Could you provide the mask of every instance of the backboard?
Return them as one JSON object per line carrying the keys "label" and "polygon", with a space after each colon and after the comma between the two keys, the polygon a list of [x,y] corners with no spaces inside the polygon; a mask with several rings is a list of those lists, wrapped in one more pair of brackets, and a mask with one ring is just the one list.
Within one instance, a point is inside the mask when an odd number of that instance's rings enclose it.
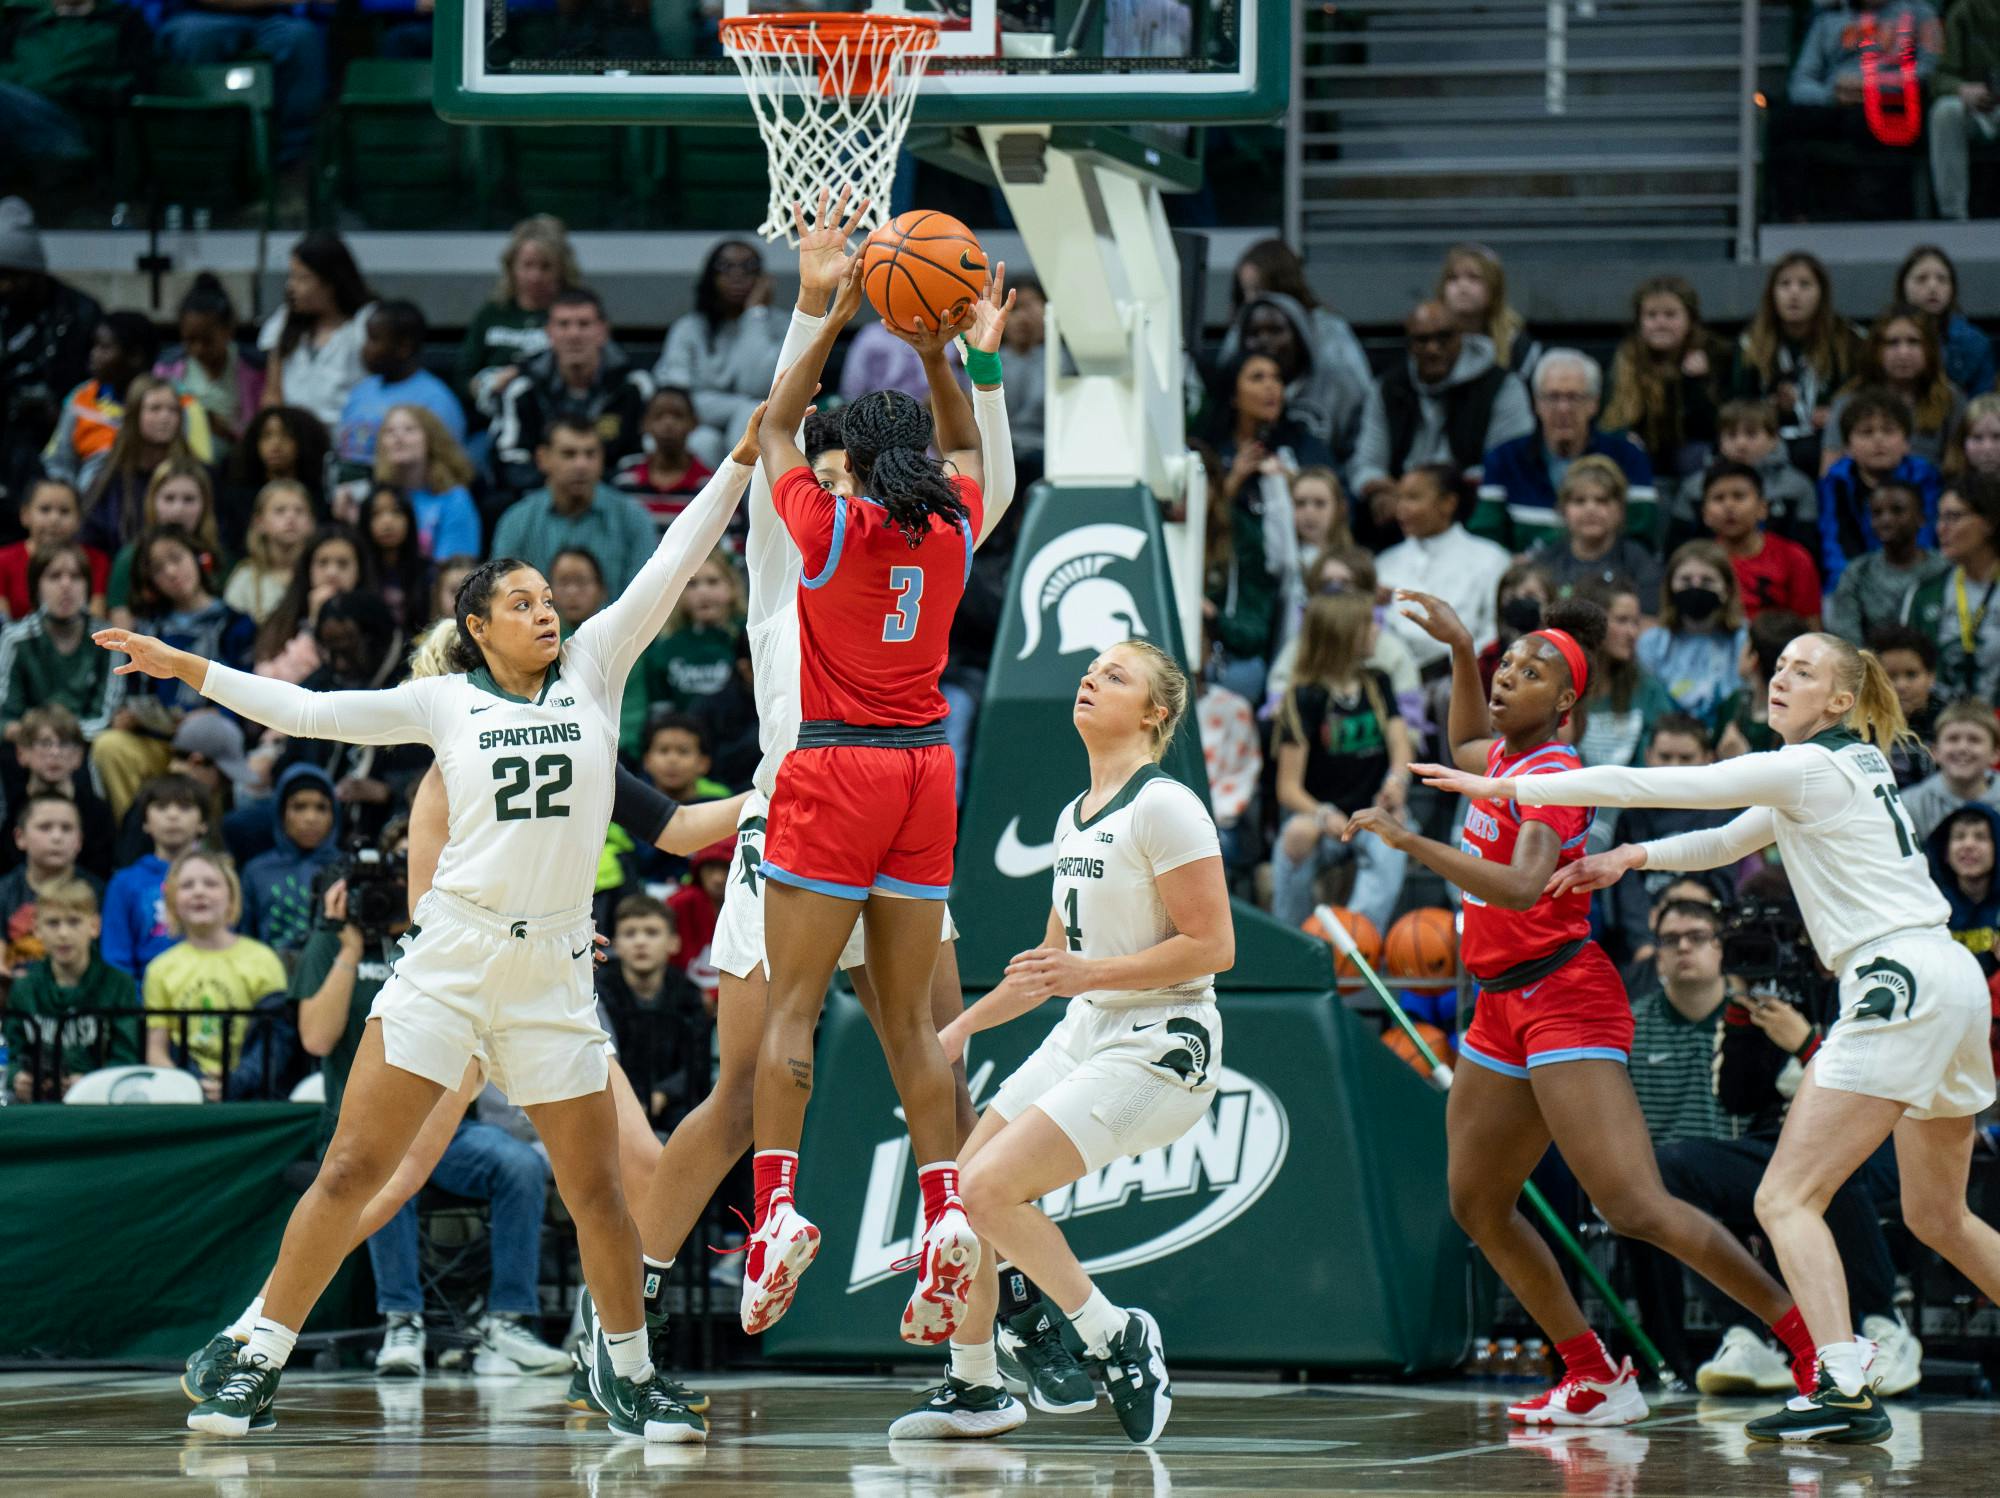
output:
{"label": "backboard", "polygon": [[1288,78],[1289,0],[436,0],[436,105],[444,118],[467,122],[752,125],[742,82],[718,42],[717,23],[724,15],[823,11],[887,11],[938,16],[944,24],[914,112],[917,125],[1022,124],[1190,124],[1265,121],[1283,113]]}

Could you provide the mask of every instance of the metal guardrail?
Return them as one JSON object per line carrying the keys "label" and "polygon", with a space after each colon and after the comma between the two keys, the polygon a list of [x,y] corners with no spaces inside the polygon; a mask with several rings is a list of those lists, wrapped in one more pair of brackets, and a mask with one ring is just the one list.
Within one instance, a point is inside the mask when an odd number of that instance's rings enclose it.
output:
{"label": "metal guardrail", "polygon": [[1286,156],[1285,235],[1309,256],[1401,248],[1426,257],[1463,238],[1557,250],[1578,244],[1619,245],[1748,261],[1756,254],[1759,91],[1776,88],[1787,59],[1791,7],[1752,0],[1346,0],[1339,6],[1300,6],[1295,12],[1294,77]]}

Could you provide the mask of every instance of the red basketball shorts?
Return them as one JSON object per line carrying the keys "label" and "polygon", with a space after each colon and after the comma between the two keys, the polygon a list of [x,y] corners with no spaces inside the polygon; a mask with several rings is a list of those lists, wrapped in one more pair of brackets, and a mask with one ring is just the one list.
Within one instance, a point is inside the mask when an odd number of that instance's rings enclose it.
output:
{"label": "red basketball shorts", "polygon": [[1477,998],[1474,1019],[1459,1043],[1460,1056],[1505,1075],[1526,1079],[1532,1067],[1564,1061],[1601,1058],[1627,1064],[1635,1028],[1630,1002],[1615,966],[1595,942],[1587,942],[1567,964],[1538,982],[1510,990],[1482,989]]}
{"label": "red basketball shorts", "polygon": [[944,900],[952,879],[957,819],[955,758],[948,744],[929,744],[912,748],[836,746],[794,749],[786,755],[773,792],[762,872],[782,884],[858,901],[877,893]]}

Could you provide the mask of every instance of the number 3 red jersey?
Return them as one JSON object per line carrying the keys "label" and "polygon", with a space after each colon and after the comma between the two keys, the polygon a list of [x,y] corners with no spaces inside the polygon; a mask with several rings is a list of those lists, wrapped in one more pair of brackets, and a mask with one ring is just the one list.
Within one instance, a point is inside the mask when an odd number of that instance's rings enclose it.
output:
{"label": "number 3 red jersey", "polygon": [[[1524,912],[1489,905],[1468,892],[1463,894],[1464,914],[1461,954],[1466,967],[1476,977],[1490,978],[1546,955],[1570,941],[1589,936],[1590,895],[1577,892],[1555,900],[1544,895]],[[1459,847],[1469,855],[1498,864],[1511,864],[1521,826],[1527,822],[1546,822],[1560,839],[1557,867],[1582,859],[1593,808],[1523,807],[1516,802],[1498,803],[1481,799],[1470,804]],[[1548,742],[1507,763],[1502,740],[1489,747],[1487,776],[1505,778],[1570,771],[1582,767],[1575,747]]]}
{"label": "number 3 red jersey", "polygon": [[802,720],[890,726],[933,724],[946,716],[947,706],[936,684],[947,661],[951,625],[969,577],[974,546],[984,513],[979,484],[963,474],[950,479],[965,506],[967,521],[955,527],[933,517],[925,542],[913,549],[877,499],[836,495],[822,486],[806,466],[784,473],[772,487],[775,509],[804,557],[798,602],[801,650],[800,703]]}

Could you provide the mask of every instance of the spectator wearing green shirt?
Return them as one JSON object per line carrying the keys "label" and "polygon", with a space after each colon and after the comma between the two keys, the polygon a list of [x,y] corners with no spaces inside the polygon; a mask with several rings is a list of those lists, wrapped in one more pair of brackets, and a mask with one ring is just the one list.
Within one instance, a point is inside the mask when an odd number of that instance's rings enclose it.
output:
{"label": "spectator wearing green shirt", "polygon": [[651,715],[663,706],[689,713],[727,685],[734,670],[737,639],[747,612],[747,594],[743,578],[726,551],[719,547],[694,573],[660,637],[646,650],[630,677],[621,707],[621,735],[627,752],[639,753],[641,736]]}
{"label": "spectator wearing green shirt", "polygon": [[[143,1059],[139,996],[131,976],[109,966],[95,951],[100,922],[97,894],[83,878],[71,877],[38,891],[34,931],[47,954],[30,965],[9,991],[4,1026],[10,1057],[10,1073],[5,1082],[16,1102],[56,1101],[79,1075],[104,1066],[140,1063]],[[130,1020],[98,1011],[131,1010]]]}
{"label": "spectator wearing green shirt", "polygon": [[0,630],[0,721],[10,739],[17,736],[15,726],[26,712],[37,706],[60,705],[76,716],[87,739],[107,729],[124,699],[124,678],[112,673],[110,655],[93,644],[89,636],[97,624],[87,614],[92,572],[84,548],[73,542],[51,547],[29,563],[30,590],[39,605],[33,614]]}
{"label": "spectator wearing green shirt", "polygon": [[595,427],[580,417],[566,415],[555,418],[536,452],[536,463],[546,481],[545,487],[522,497],[501,515],[493,537],[491,556],[520,558],[547,575],[557,554],[568,547],[586,549],[598,560],[611,596],[623,591],[658,544],[658,532],[641,504],[604,483],[604,445]]}

